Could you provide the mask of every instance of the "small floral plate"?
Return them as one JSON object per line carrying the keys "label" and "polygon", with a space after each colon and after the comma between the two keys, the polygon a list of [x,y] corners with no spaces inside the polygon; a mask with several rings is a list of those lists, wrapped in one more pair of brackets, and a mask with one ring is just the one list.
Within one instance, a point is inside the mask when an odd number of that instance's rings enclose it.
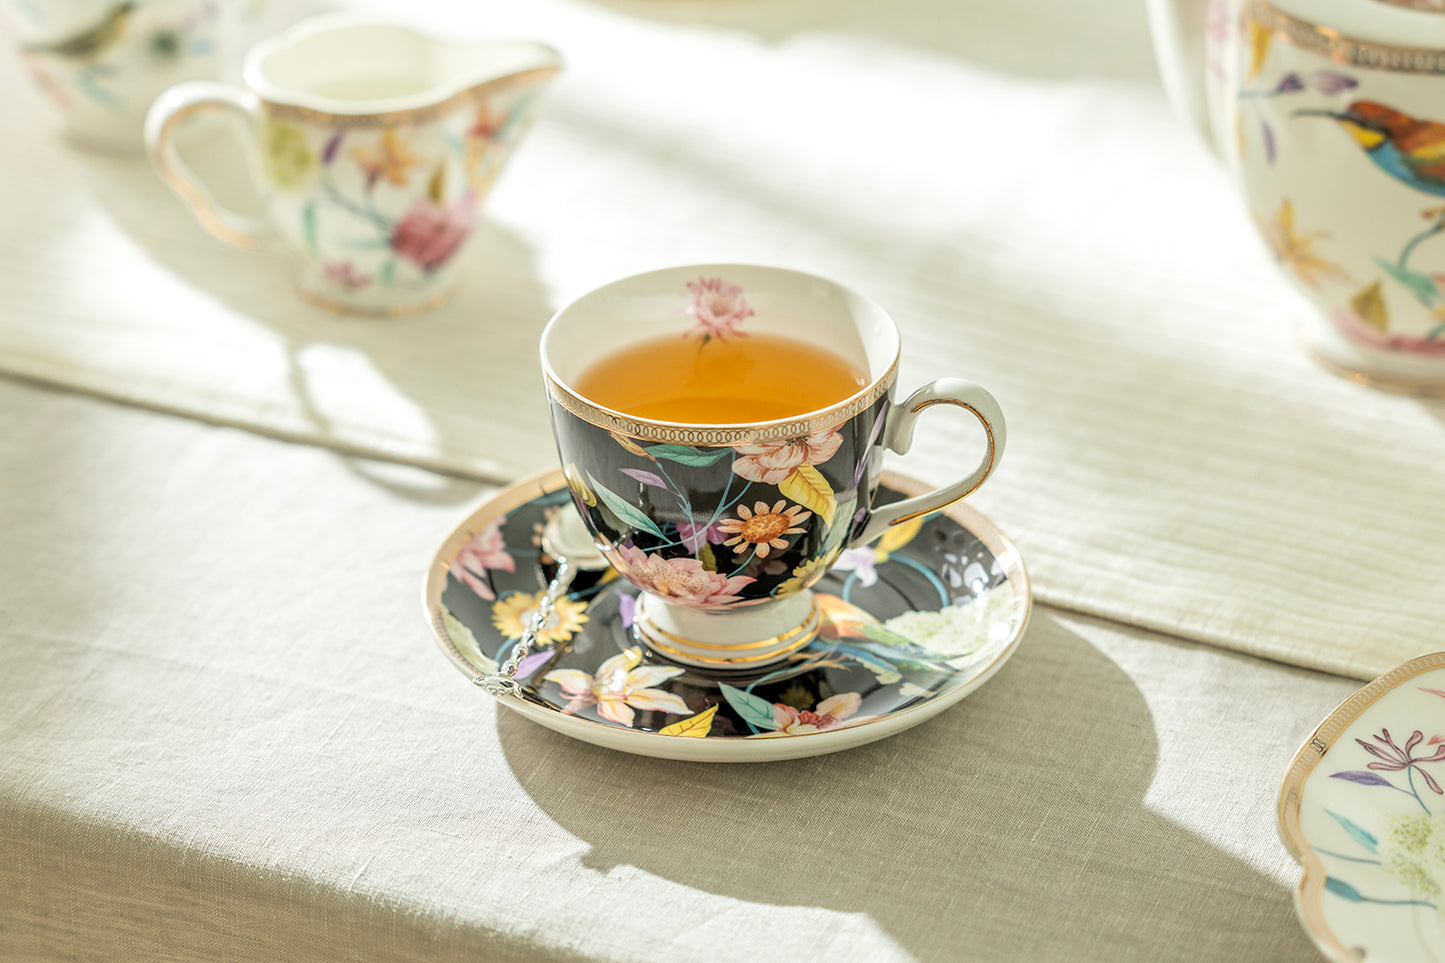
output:
{"label": "small floral plate", "polygon": [[1445,651],[1413,659],[1370,683],[1341,704],[1298,751],[1281,785],[1277,817],[1282,841],[1303,866],[1295,903],[1305,930],[1331,961],[1445,962],[1445,761]]}
{"label": "small floral plate", "polygon": [[[850,550],[814,588],[823,619],[818,639],[782,662],[748,673],[690,670],[657,657],[639,643],[631,628],[638,589],[612,571],[580,574],[517,671],[526,698],[504,697],[503,704],[556,731],[596,745],[649,756],[699,761],[767,761],[825,754],[875,741],[920,723],[962,699],[989,679],[1014,652],[1031,612],[1031,590],[1017,549],[987,521],[967,506],[954,505],[945,512],[898,526],[867,548]],[[426,583],[427,617],[451,662],[473,680],[493,672],[521,636],[556,567],[540,548],[542,528],[553,513],[573,510],[564,475],[559,470],[503,489],[481,506],[441,547]],[[929,486],[886,473],[876,498],[888,502],[919,493]]]}

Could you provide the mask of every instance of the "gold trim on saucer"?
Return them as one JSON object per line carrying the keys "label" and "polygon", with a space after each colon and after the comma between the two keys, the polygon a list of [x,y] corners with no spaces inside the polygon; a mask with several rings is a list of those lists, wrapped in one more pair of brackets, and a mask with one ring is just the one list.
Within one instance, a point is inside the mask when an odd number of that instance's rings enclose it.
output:
{"label": "gold trim on saucer", "polygon": [[549,397],[571,414],[593,425],[648,442],[718,447],[798,438],[835,428],[864,411],[890,392],[896,379],[898,360],[896,356],[886,373],[858,393],[837,405],[795,419],[718,427],[696,426],[639,419],[596,405],[576,394],[549,373],[544,374]]}
{"label": "gold trim on saucer", "polygon": [[1248,17],[1261,26],[1279,35],[1296,46],[1340,63],[1364,68],[1416,74],[1445,74],[1445,50],[1395,45],[1350,39],[1329,27],[1301,19],[1279,10],[1265,0],[1250,0],[1246,9]]}
{"label": "gold trim on saucer", "polygon": [[1311,773],[1335,743],[1365,710],[1404,682],[1426,672],[1445,667],[1445,652],[1437,652],[1408,661],[1364,686],[1343,702],[1319,725],[1294,756],[1282,782],[1277,803],[1277,824],[1282,842],[1302,867],[1302,875],[1296,891],[1296,908],[1306,931],[1325,954],[1341,961],[1361,959],[1358,955],[1344,945],[1327,924],[1321,900],[1327,875],[1325,866],[1305,837],[1301,825],[1302,792]]}

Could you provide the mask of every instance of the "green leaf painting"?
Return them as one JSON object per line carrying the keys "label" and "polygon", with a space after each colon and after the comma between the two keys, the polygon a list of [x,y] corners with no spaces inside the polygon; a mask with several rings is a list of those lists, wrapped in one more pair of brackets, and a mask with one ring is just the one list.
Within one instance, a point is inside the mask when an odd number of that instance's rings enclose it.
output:
{"label": "green leaf painting", "polygon": [[1428,307],[1436,304],[1441,298],[1437,285],[1431,277],[1398,265],[1376,258],[1376,263],[1391,277],[1406,288]]}
{"label": "green leaf painting", "polygon": [[725,684],[720,684],[720,690],[731,706],[745,722],[760,730],[771,731],[777,729],[774,721],[772,704],[760,697]]}
{"label": "green leaf painting", "polygon": [[1378,841],[1374,835],[1347,818],[1330,810],[1325,811],[1342,826],[1342,827],[1356,842],[1373,853],[1377,851]]}
{"label": "green leaf painting", "polygon": [[664,537],[658,526],[639,509],[602,485],[593,477],[589,475],[594,492],[605,506],[620,520],[632,528],[648,532],[660,539]]}
{"label": "green leaf painting", "polygon": [[706,467],[731,454],[731,448],[707,449],[699,449],[688,446],[672,444],[660,444],[646,447],[647,454],[656,459],[670,461],[692,467]]}
{"label": "green leaf painting", "polygon": [[306,245],[309,252],[313,257],[319,257],[319,250],[317,238],[317,216],[314,204],[308,204],[303,211],[303,227]]}

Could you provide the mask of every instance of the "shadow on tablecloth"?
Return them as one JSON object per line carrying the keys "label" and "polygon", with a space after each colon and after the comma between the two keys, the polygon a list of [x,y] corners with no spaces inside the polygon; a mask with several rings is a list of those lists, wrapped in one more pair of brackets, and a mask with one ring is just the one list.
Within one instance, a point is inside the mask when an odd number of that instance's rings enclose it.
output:
{"label": "shadow on tablecloth", "polygon": [[[455,504],[474,498],[475,484],[433,480],[413,486],[407,474],[374,469],[375,445],[358,441],[352,427],[369,422],[370,441],[387,448],[387,436],[403,449],[415,442],[437,456],[393,459],[446,474],[457,453],[477,449],[476,438],[447,437],[448,419],[437,415],[448,409],[487,410],[498,364],[516,365],[516,358],[536,359],[535,343],[554,308],[536,277],[533,250],[516,233],[484,215],[466,255],[472,266],[453,300],[435,309],[395,320],[331,315],[304,302],[294,290],[286,257],[230,247],[204,234],[143,159],[77,158],[91,200],[159,265],[236,314],[268,329],[275,337],[268,349],[282,353],[286,384],[277,386],[297,402],[301,418],[256,404],[238,424],[261,433],[328,447],[358,476],[402,496],[433,503]],[[214,128],[193,139],[188,154],[204,167],[224,204],[243,211],[256,209],[241,155],[227,130]],[[538,361],[535,392],[509,408],[509,418],[530,423],[540,451],[552,451]],[[225,369],[228,352],[257,350],[254,338],[219,329],[211,343],[218,368]],[[445,388],[433,365],[438,345],[447,345],[449,363],[475,371],[475,377],[449,380]],[[244,373],[268,368],[239,357],[235,369]],[[196,413],[183,390],[176,408],[193,418]],[[178,234],[195,238],[193,244],[163,243]],[[362,409],[367,403],[375,408],[373,419]],[[511,480],[500,472],[489,481]]]}
{"label": "shadow on tablecloth", "polygon": [[[550,818],[592,847],[582,864],[601,878],[626,865],[687,887],[751,904],[821,908],[844,914],[866,914],[897,944],[919,959],[1231,959],[1312,959],[1314,952],[1294,918],[1286,888],[1152,809],[1145,801],[1159,761],[1156,722],[1141,692],[1120,666],[1049,613],[1040,611],[1016,657],[983,689],[934,720],[882,743],[812,760],[743,766],[674,763],[608,752],[568,740],[509,713],[499,713],[500,741],[518,781]],[[628,907],[655,920],[660,940],[699,924],[683,906]],[[1217,816],[1210,779],[1200,772],[1198,809]],[[740,935],[738,947],[767,947],[778,935],[762,931]],[[1260,806],[1272,807],[1274,782],[1257,785]]]}

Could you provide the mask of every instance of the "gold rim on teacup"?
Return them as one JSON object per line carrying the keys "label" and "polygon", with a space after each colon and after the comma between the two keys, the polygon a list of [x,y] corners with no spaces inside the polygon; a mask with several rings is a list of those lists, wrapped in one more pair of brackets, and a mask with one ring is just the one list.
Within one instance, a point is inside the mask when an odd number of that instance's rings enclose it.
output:
{"label": "gold rim on teacup", "polygon": [[794,418],[723,426],[714,428],[641,418],[601,406],[575,392],[559,379],[544,358],[544,375],[549,394],[570,413],[593,425],[650,442],[704,446],[731,446],[756,441],[771,441],[804,436],[831,429],[864,411],[888,393],[896,379],[898,360],[896,355],[888,370],[854,395],[829,407]]}

